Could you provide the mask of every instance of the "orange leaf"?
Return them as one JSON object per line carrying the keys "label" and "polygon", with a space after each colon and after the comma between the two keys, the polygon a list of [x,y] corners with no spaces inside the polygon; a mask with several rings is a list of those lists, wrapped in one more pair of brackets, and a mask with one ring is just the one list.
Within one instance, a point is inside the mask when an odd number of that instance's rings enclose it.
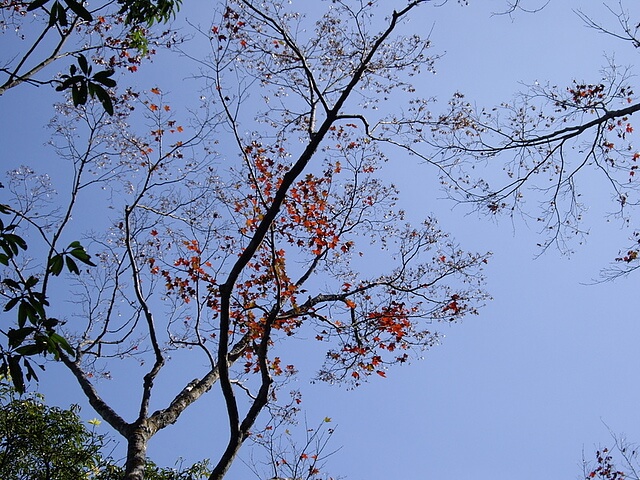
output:
{"label": "orange leaf", "polygon": [[158,95],[161,93],[159,89],[156,87],[155,87],[151,89],[151,93]]}

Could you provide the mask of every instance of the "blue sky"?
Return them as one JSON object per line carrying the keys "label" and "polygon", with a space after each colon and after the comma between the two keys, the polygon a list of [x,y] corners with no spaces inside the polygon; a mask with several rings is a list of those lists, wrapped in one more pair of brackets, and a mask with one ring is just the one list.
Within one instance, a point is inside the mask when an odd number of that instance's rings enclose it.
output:
{"label": "blue sky", "polygon": [[[588,240],[568,256],[552,249],[537,259],[538,227],[517,219],[483,217],[443,199],[433,169],[406,159],[388,164],[384,173],[401,187],[401,201],[412,221],[434,213],[445,231],[449,231],[467,250],[494,252],[487,269],[487,289],[494,299],[477,316],[440,329],[447,335],[442,345],[425,353],[425,359],[390,371],[387,379],[376,379],[352,391],[300,381],[309,424],[315,424],[327,415],[337,427],[331,446],[342,449],[330,458],[328,472],[355,480],[395,478],[413,479],[578,479],[582,452],[589,460],[598,444],[611,444],[610,430],[640,442],[639,390],[634,379],[640,361],[637,283],[636,275],[608,283],[596,283],[600,269],[608,265],[631,232],[603,217],[612,207],[596,179],[584,178],[585,196],[590,203]],[[597,82],[606,56],[615,54],[616,63],[634,65],[634,48],[587,28],[573,10],[577,8],[613,27],[616,22],[599,1],[552,0],[544,10],[535,14],[516,13],[513,17],[490,15],[504,8],[503,0],[473,0],[464,8],[452,1],[440,8],[424,5],[405,27],[431,34],[434,52],[446,53],[436,64],[437,74],[422,77],[415,83],[424,96],[436,96],[443,104],[457,90],[481,107],[504,101],[533,81],[568,86],[573,79]],[[177,425],[160,434],[151,443],[150,455],[160,464],[171,464],[176,453],[192,460],[210,456],[209,442],[224,428],[208,415],[216,404],[206,399],[187,412]],[[23,89],[0,98],[4,115],[0,116],[2,145],[17,145],[11,141],[31,130],[38,108],[14,114],[23,102],[42,102],[42,88],[34,97],[34,89]],[[77,389],[59,368],[51,364],[41,386],[49,401],[63,405],[78,402]],[[40,148],[44,138],[10,147],[4,156],[11,162],[47,161]],[[141,81],[181,81],[180,72],[158,62],[141,70]],[[232,479],[250,478],[241,464],[229,474]],[[115,402],[126,403],[127,391],[111,392]],[[640,8],[631,0],[624,5],[640,17]],[[200,14],[185,4],[184,14],[193,19]],[[544,1],[524,0],[526,6],[537,7]],[[88,407],[82,410],[87,419],[93,416]]]}

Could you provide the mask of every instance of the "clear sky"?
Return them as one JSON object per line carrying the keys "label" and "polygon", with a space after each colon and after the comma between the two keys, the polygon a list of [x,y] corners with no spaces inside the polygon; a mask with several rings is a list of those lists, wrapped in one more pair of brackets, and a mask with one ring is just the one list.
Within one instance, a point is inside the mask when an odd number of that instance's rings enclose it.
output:
{"label": "clear sky", "polygon": [[[640,363],[637,274],[608,283],[594,283],[600,270],[610,263],[631,232],[614,220],[605,221],[604,214],[614,208],[596,179],[584,178],[585,197],[590,203],[588,240],[568,256],[551,249],[537,259],[538,225],[503,218],[496,221],[450,203],[437,189],[436,173],[427,166],[406,159],[386,165],[384,173],[401,187],[401,202],[413,221],[434,212],[445,231],[450,231],[466,250],[494,252],[487,269],[487,289],[494,299],[478,315],[454,325],[440,327],[446,337],[442,345],[425,353],[425,359],[390,371],[387,379],[376,379],[354,390],[300,382],[309,423],[314,424],[328,415],[337,429],[331,445],[340,449],[330,460],[328,472],[354,480],[421,479],[561,480],[580,478],[582,453],[590,460],[597,446],[612,444],[609,430],[640,443],[640,389],[634,380]],[[446,54],[436,63],[437,75],[426,74],[415,82],[418,92],[445,102],[457,90],[481,107],[507,100],[534,81],[568,86],[573,79],[597,84],[606,55],[623,65],[634,65],[637,53],[633,47],[585,27],[575,8],[614,27],[615,20],[599,0],[551,0],[545,9],[535,14],[517,13],[511,17],[490,15],[505,8],[505,0],[472,0],[463,8],[452,1],[441,7],[423,6],[405,27],[426,35],[430,30],[434,51]],[[225,428],[207,419],[212,406],[204,400],[187,412],[178,424],[152,439],[150,454],[159,464],[171,464],[177,452],[193,461],[210,455],[207,441]],[[44,139],[23,140],[33,112],[14,113],[21,102],[41,102],[33,97],[34,88],[0,97],[0,140],[5,147],[3,164],[29,163],[31,156],[45,159],[39,148]],[[63,370],[50,366],[41,387],[49,401],[63,405],[79,401],[69,383],[56,375]],[[158,63],[141,69],[140,75],[150,83],[161,73],[163,82],[182,82],[181,71]],[[186,2],[183,14],[193,21],[200,20],[206,2],[198,2],[197,10]],[[635,0],[622,0],[623,5],[640,21],[640,4]],[[240,464],[228,477],[234,479],[251,478]],[[111,396],[125,403],[128,392],[118,391]],[[545,3],[539,0],[522,0],[532,9]],[[389,7],[404,5],[401,0],[389,0]],[[87,406],[82,415],[94,417]],[[306,8],[307,0],[295,0]]]}

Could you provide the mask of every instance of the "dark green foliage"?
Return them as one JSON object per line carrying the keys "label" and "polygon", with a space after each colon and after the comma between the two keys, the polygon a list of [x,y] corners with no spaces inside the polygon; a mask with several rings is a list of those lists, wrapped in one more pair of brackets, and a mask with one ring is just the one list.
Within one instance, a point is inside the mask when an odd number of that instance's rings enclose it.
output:
{"label": "dark green foliage", "polygon": [[[9,260],[17,255],[20,250],[27,250],[27,245],[24,239],[13,233],[12,233],[18,225],[13,224],[5,226],[1,218],[0,221],[0,248],[4,253],[0,253],[0,263],[6,266],[9,264]],[[0,205],[0,213],[6,214],[10,213],[6,205]]]}
{"label": "dark green foliage", "polygon": [[[97,99],[109,115],[113,115],[114,111],[113,102],[107,90],[116,86],[116,82],[111,77],[115,72],[111,69],[103,70],[91,75],[92,67],[88,65],[86,57],[81,54],[77,56],[78,66],[70,65],[69,74],[62,75],[62,80],[56,88],[57,92],[71,89],[74,106],[85,105],[89,97]],[[148,41],[139,26],[143,24],[150,26],[156,23],[165,23],[172,19],[179,10],[182,0],[117,0],[120,7],[119,14],[125,16],[125,24],[131,27],[130,35],[136,48],[145,54],[148,47]],[[48,7],[49,0],[34,0],[27,6],[27,11],[42,9],[49,15],[48,29],[55,26],[66,28],[75,21],[69,18],[70,13],[74,14],[77,18],[89,23],[94,20],[93,16],[87,9],[82,1],[70,0],[56,0]]]}
{"label": "dark green foliage", "polygon": [[75,64],[70,66],[69,74],[62,75],[60,84],[55,90],[62,91],[71,89],[74,106],[85,105],[89,97],[98,99],[107,113],[112,116],[114,111],[111,97],[105,88],[111,88],[116,86],[116,82],[110,77],[116,72],[111,69],[100,71],[92,75],[92,66],[88,64],[86,57],[81,54],[77,57],[79,69]]}
{"label": "dark green foliage", "polygon": [[[118,3],[121,7],[119,13],[125,15],[125,24],[133,26],[145,23],[150,26],[156,23],[165,23],[172,19],[180,8],[182,0],[118,0]],[[68,26],[68,20],[65,7],[57,0],[56,0],[49,10],[50,16],[50,26],[57,24],[61,26]],[[83,4],[72,0],[64,0],[64,2],[70,10],[83,20],[88,21],[92,21],[93,17]],[[27,11],[32,11],[44,7],[51,0],[35,0],[28,5]]]}
{"label": "dark green foliage", "polygon": [[172,19],[179,10],[183,0],[156,0],[155,2],[150,0],[117,0],[121,8],[119,14],[126,14],[126,23],[129,25],[136,25],[144,23],[150,26],[155,23],[165,23]]}
{"label": "dark green foliage", "polygon": [[[200,480],[208,477],[211,472],[208,460],[197,462],[184,470],[180,461],[176,469],[163,467],[159,467],[153,462],[147,459],[144,476],[145,480]],[[124,480],[125,472],[123,468],[110,463],[103,466],[100,471],[92,480]]]}
{"label": "dark green foliage", "polygon": [[[59,25],[65,28],[69,23],[66,8],[57,0],[56,0],[49,10],[49,26]],[[74,0],[64,0],[64,2],[70,10],[80,18],[86,21],[92,21],[93,18],[89,11],[80,3],[79,3]],[[43,8],[50,0],[35,0],[27,6],[27,11],[32,11],[36,9]]]}
{"label": "dark green foliage", "polygon": [[95,266],[95,264],[91,262],[89,255],[78,241],[74,241],[62,252],[51,257],[49,261],[48,268],[53,275],[57,276],[62,272],[65,262],[70,273],[74,273],[79,275],[80,271],[76,263],[73,258],[89,266]]}
{"label": "dark green foliage", "polygon": [[[41,395],[18,396],[6,383],[0,382],[0,479],[8,480],[122,480],[124,476],[124,469],[114,463],[113,458],[103,457],[102,452],[109,441],[106,437],[88,429],[78,414],[80,408],[73,406],[69,409],[46,406]],[[145,471],[145,480],[197,480],[208,477],[210,473],[209,462],[205,460],[184,468],[180,461],[175,469],[159,467],[151,460],[147,460]],[[101,422],[91,422],[95,426]]]}
{"label": "dark green foliage", "polygon": [[101,463],[100,449],[103,444],[103,438],[87,430],[78,415],[78,407],[73,407],[69,410],[46,406],[39,396],[17,397],[5,388],[4,397],[0,406],[0,478],[6,480],[76,480],[88,477],[88,473],[94,471]]}
{"label": "dark green foliage", "polygon": [[[3,326],[2,331],[7,338],[7,349],[0,349],[0,374],[12,379],[14,387],[21,394],[25,389],[25,381],[38,380],[34,364],[30,361],[29,357],[45,355],[51,355],[55,360],[59,359],[61,350],[73,357],[75,353],[65,338],[57,333],[56,328],[60,323],[57,319],[48,317],[45,311],[49,304],[45,294],[37,289],[41,279],[35,275],[25,276],[20,273],[13,278],[7,277],[0,279],[3,296],[8,299],[4,307],[4,312],[17,311],[16,324],[9,327]],[[73,241],[65,250],[50,257],[48,264],[48,273],[56,276],[60,274],[66,263],[67,271],[76,274],[81,274],[76,261],[91,266],[95,266],[91,261],[90,256],[78,241]],[[16,224],[5,225],[0,218],[0,264],[15,267],[15,259],[21,251],[27,250],[27,242],[15,232]],[[6,205],[0,205],[0,213],[9,214],[12,210]]]}

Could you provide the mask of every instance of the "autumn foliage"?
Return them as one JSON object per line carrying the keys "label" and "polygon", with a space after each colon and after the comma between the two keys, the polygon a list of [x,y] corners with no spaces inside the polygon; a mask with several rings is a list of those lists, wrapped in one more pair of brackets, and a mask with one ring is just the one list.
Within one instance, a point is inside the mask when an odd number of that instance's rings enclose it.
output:
{"label": "autumn foliage", "polygon": [[[437,322],[450,323],[472,314],[484,303],[482,270],[489,254],[466,253],[439,228],[434,217],[412,226],[399,206],[400,191],[383,178],[394,142],[374,132],[392,124],[372,113],[382,94],[412,93],[411,77],[433,68],[427,40],[395,32],[404,18],[424,1],[410,1],[401,9],[391,12],[372,1],[355,14],[340,1],[309,27],[310,38],[296,38],[303,17],[283,3],[236,0],[220,5],[210,28],[201,31],[211,51],[199,61],[198,91],[189,108],[174,102],[175,95],[158,82],[138,89],[108,84],[112,111],[97,99],[60,104],[51,123],[53,149],[72,180],[63,209],[48,200],[54,189],[33,171],[14,171],[7,182],[11,192],[28,191],[17,186],[38,182],[43,187],[13,201],[30,209],[11,209],[18,227],[38,232],[32,249],[50,257],[60,254],[59,239],[70,233],[82,234],[96,267],[84,269],[60,296],[44,281],[39,294],[51,301],[46,314],[73,317],[63,328],[71,346],[58,354],[100,416],[127,440],[127,479],[141,479],[147,443],[155,433],[178,420],[183,411],[213,388],[225,406],[215,413],[228,420],[227,445],[215,457],[212,479],[223,478],[245,440],[266,441],[277,417],[291,419],[304,401],[301,391],[284,390],[293,377],[356,386],[368,378],[387,377],[390,366],[409,362],[440,341]],[[97,17],[91,27],[100,40],[93,62],[111,68],[135,70],[154,49],[139,36],[141,25],[111,39],[112,28],[129,25],[122,12]],[[139,375],[140,399],[135,419],[127,419],[105,402],[98,379],[127,380]],[[319,456],[325,437],[308,429],[306,442],[321,442],[314,448],[295,449],[294,462],[304,464],[308,479],[320,474]],[[190,359],[179,379],[164,373],[173,356]],[[168,383],[174,399],[156,409],[155,386]],[[10,275],[19,275],[25,265],[16,262],[9,266]],[[143,39],[174,37],[163,31],[158,38],[145,30]],[[291,455],[285,464],[279,456],[273,468],[294,464]],[[45,214],[32,216],[33,204]],[[79,224],[88,226],[84,233],[73,229]],[[258,421],[267,409],[272,418]]]}

